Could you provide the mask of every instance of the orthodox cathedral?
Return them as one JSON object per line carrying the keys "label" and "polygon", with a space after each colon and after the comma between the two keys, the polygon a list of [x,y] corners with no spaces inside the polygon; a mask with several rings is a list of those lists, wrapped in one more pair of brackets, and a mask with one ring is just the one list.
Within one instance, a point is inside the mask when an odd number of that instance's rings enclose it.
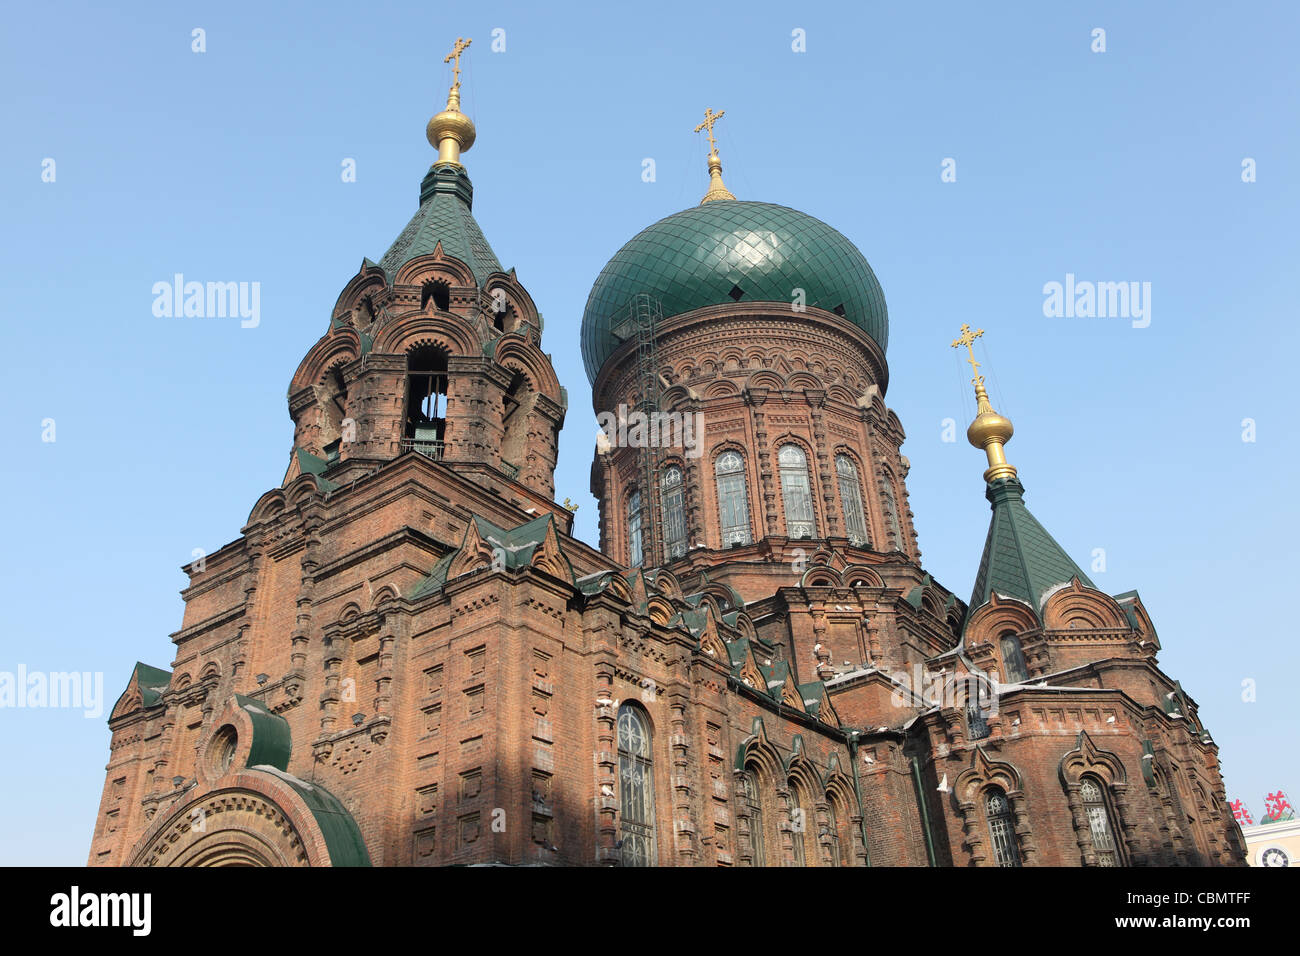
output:
{"label": "orthodox cathedral", "polygon": [[633,866],[1073,866],[1242,865],[1244,843],[1226,801],[1217,750],[1190,696],[1158,666],[1161,642],[1137,592],[1103,593],[1027,509],[1025,487],[1005,454],[1013,425],[990,406],[966,326],[953,344],[969,355],[978,410],[967,436],[986,456],[990,526],[968,602],[925,573],[909,507],[903,425],[886,404],[888,317],[883,290],[861,252],[833,227],[787,206],[736,198],[726,189],[709,110],[708,189],[699,205],[659,220],[626,242],[595,279],[581,324],[581,347],[597,413],[620,423],[599,436],[590,483],[599,504],[600,550],[572,537],[572,506],[555,503],[553,473],[568,399],[542,346],[542,317],[513,269],[504,270],[472,214],[473,186],[462,162],[476,129],[460,108],[459,40],[447,104],[426,129],[438,157],[420,184],[418,209],[379,261],[365,259],[287,387],[294,442],[283,483],[256,501],[237,539],[186,568],[185,613],[167,669],[138,663],[110,715],[111,750],[88,862],[108,866],[409,866],[471,864]]}

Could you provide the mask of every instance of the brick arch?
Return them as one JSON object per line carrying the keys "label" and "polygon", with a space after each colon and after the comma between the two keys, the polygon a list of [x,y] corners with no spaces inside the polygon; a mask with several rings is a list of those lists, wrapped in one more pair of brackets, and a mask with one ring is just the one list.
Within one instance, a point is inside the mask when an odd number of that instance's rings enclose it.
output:
{"label": "brick arch", "polygon": [[737,347],[730,347],[722,350],[717,357],[720,364],[726,369],[738,368],[743,360],[742,350]]}
{"label": "brick arch", "polygon": [[935,586],[927,583],[922,589],[921,596],[922,609],[936,619],[946,620],[946,616],[943,597]]}
{"label": "brick arch", "polygon": [[1076,747],[1063,756],[1058,766],[1058,773],[1063,784],[1077,783],[1080,777],[1086,774],[1092,774],[1099,777],[1107,784],[1127,784],[1127,772],[1121,759],[1114,753],[1099,749],[1086,732],[1080,732],[1076,741]]}
{"label": "brick arch", "polygon": [[1085,730],[1081,731],[1076,740],[1076,747],[1063,756],[1058,766],[1058,773],[1067,797],[1082,862],[1085,866],[1097,866],[1097,858],[1092,843],[1089,824],[1080,795],[1081,781],[1087,775],[1099,781],[1106,796],[1117,851],[1123,861],[1144,862],[1137,840],[1135,813],[1132,807],[1126,768],[1117,754],[1099,749]]}
{"label": "brick arch", "polygon": [[1044,626],[1050,629],[1065,629],[1080,627],[1092,629],[1115,628],[1128,628],[1129,624],[1122,610],[1114,600],[1101,592],[1083,585],[1076,576],[1070,583],[1050,593],[1044,605],[1042,614]]}
{"label": "brick arch", "polygon": [[746,612],[740,611],[737,615],[735,623],[731,626],[741,638],[750,641],[758,640],[758,631],[751,618]]}
{"label": "brick arch", "polygon": [[316,476],[309,473],[302,473],[283,489],[288,507],[297,507],[315,496],[318,492],[318,487],[316,481]]}
{"label": "brick arch", "polygon": [[[519,322],[527,322],[535,326],[540,326],[538,312],[535,304],[527,290],[520,284],[513,272],[507,273],[494,273],[488,276],[483,287],[490,300],[495,291],[499,289],[505,292],[508,306],[514,308]],[[515,330],[507,329],[507,333]]]}
{"label": "brick arch", "polygon": [[667,626],[672,617],[676,615],[676,610],[670,601],[660,595],[653,595],[647,600],[646,614],[653,622],[662,626]]}
{"label": "brick arch", "polygon": [[382,604],[388,601],[397,599],[400,596],[395,588],[390,585],[386,585],[377,590],[371,602],[372,609],[377,608]]}
{"label": "brick arch", "polygon": [[729,379],[722,379],[712,383],[705,388],[704,393],[704,398],[708,399],[725,398],[736,396],[741,392],[737,384]]}
{"label": "brick arch", "polygon": [[409,313],[386,324],[375,340],[373,349],[376,353],[393,354],[407,353],[422,346],[434,346],[445,350],[449,356],[478,356],[481,352],[477,334],[467,321],[458,317],[444,314],[428,315],[417,313]]}
{"label": "brick arch", "polygon": [[677,381],[690,378],[695,368],[695,358],[686,358],[678,363],[672,370],[672,380]]}
{"label": "brick arch", "polygon": [[350,319],[349,325],[356,326],[355,313],[363,300],[374,297],[388,288],[386,276],[382,268],[374,264],[361,269],[347,284],[341,292],[332,311],[332,318],[337,319],[346,317]]}
{"label": "brick arch", "polygon": [[[680,581],[676,575],[664,568],[656,568],[653,573],[653,587],[655,591],[670,599],[680,599],[683,593]],[[666,466],[671,462],[665,462]]]}
{"label": "brick arch", "polygon": [[968,616],[964,634],[965,646],[972,648],[980,644],[990,644],[1004,632],[1010,630],[1017,634],[1039,627],[1039,620],[1032,608],[1020,601],[1012,598],[1005,598],[995,593],[989,602],[981,606]]}
{"label": "brick arch", "polygon": [[[845,586],[854,587],[884,588],[884,583],[878,572],[866,565],[855,564],[846,566],[840,575]],[[858,585],[853,583],[858,580],[862,580],[864,584]]]}
{"label": "brick arch", "polygon": [[985,865],[991,854],[988,844],[988,829],[982,802],[987,791],[994,786],[1002,790],[1011,806],[1018,852],[1024,865],[1031,865],[1037,860],[1037,849],[1030,826],[1026,799],[1019,770],[1010,762],[992,760],[982,746],[977,746],[972,754],[970,766],[958,776],[952,789],[951,798],[956,805],[962,822],[965,847],[970,855],[971,866]]}
{"label": "brick arch", "polygon": [[292,395],[306,388],[319,384],[328,370],[335,366],[353,361],[360,356],[360,335],[352,328],[341,328],[331,332],[317,341],[302,360],[291,381],[289,391]]}
{"label": "brick arch", "polygon": [[440,279],[452,286],[477,287],[478,283],[470,267],[459,259],[446,255],[439,241],[432,253],[416,257],[403,264],[394,275],[392,281],[392,285],[410,285],[419,286],[426,282]]}
{"label": "brick arch", "polygon": [[751,375],[745,382],[745,388],[766,388],[779,391],[785,389],[785,379],[775,371],[765,368]]}
{"label": "brick arch", "polygon": [[[839,384],[833,384],[828,387],[827,392],[828,398],[852,406],[856,406],[856,399],[850,390]],[[843,376],[835,376],[838,378]]]}
{"label": "brick arch", "polygon": [[287,506],[287,502],[284,492],[280,489],[273,489],[261,496],[250,512],[245,524],[249,525],[271,519],[284,511]]}
{"label": "brick arch", "polygon": [[768,737],[765,724],[761,717],[754,717],[751,726],[751,733],[740,741],[736,763],[738,769],[751,762],[760,766],[775,778],[784,778],[786,774],[786,766],[779,753]]}
{"label": "brick arch", "polygon": [[842,583],[841,575],[831,568],[825,565],[814,565],[806,570],[799,581],[799,587],[839,587]]}
{"label": "brick arch", "polygon": [[[128,859],[128,866],[161,867],[250,866],[330,866],[331,857],[326,837],[306,803],[290,785],[267,771],[243,770],[225,776],[219,786],[201,789],[170,813],[159,816],[140,839]],[[204,826],[196,827],[194,821],[202,819]]]}
{"label": "brick arch", "polygon": [[545,394],[556,403],[560,403],[560,383],[549,360],[542,354],[538,348],[518,333],[508,333],[498,339],[494,354],[495,361],[504,367],[512,368],[524,374],[532,388]]}

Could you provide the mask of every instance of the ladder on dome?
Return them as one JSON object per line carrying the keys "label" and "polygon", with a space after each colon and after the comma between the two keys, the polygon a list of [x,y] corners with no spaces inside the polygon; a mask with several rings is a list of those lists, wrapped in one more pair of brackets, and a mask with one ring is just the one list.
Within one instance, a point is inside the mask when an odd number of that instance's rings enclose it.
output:
{"label": "ladder on dome", "polygon": [[636,376],[635,380],[636,402],[629,411],[643,412],[647,426],[644,433],[646,439],[638,450],[638,469],[640,473],[642,546],[642,568],[647,569],[660,566],[663,547],[656,480],[662,455],[658,439],[660,432],[654,416],[660,411],[661,389],[657,348],[658,327],[662,320],[662,307],[658,298],[647,293],[636,293],[629,302],[623,318],[611,331],[620,344],[630,340],[634,341]]}

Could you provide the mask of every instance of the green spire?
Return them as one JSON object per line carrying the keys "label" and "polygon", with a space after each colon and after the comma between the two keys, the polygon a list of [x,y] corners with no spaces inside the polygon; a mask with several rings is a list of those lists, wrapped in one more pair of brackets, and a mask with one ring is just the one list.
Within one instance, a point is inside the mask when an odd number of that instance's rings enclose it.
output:
{"label": "green spire", "polygon": [[1029,511],[1023,501],[1024,488],[1017,478],[990,481],[985,494],[992,506],[993,514],[969,607],[972,612],[990,600],[994,592],[1026,602],[1038,613],[1048,591],[1077,577],[1084,586],[1095,587],[1093,583]]}
{"label": "green spire", "polygon": [[434,166],[421,183],[420,208],[378,263],[391,278],[406,262],[419,256],[433,253],[440,242],[444,255],[461,261],[470,267],[480,288],[491,273],[504,271],[471,212],[473,193],[472,185],[463,168],[458,166]]}

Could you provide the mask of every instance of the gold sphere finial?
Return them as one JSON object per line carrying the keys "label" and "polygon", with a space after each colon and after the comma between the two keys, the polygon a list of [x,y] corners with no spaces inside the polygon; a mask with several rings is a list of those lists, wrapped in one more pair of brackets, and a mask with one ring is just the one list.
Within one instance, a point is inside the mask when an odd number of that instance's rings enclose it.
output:
{"label": "gold sphere finial", "polygon": [[461,166],[460,153],[469,150],[475,141],[476,130],[472,121],[460,109],[460,57],[473,41],[458,37],[451,52],[444,59],[443,63],[453,63],[453,81],[449,91],[445,109],[429,119],[426,131],[427,140],[439,151],[435,166]]}
{"label": "gold sphere finial", "polygon": [[706,129],[710,148],[707,164],[710,176],[710,185],[700,204],[721,200],[734,200],[735,196],[728,190],[723,182],[721,174],[722,165],[713,133],[714,124],[725,115],[725,110],[714,113],[710,108],[706,108],[704,121],[694,128],[696,133]]}
{"label": "gold sphere finial", "polygon": [[967,430],[968,441],[975,447],[985,451],[989,467],[983,475],[986,482],[1004,478],[1016,478],[1017,470],[1007,462],[1003,448],[1015,432],[1010,420],[999,414],[992,407],[976,360],[973,353],[973,342],[985,333],[982,329],[971,331],[969,324],[962,324],[960,336],[951,343],[954,348],[966,347],[968,351],[967,360],[972,367],[977,406],[977,414]]}

